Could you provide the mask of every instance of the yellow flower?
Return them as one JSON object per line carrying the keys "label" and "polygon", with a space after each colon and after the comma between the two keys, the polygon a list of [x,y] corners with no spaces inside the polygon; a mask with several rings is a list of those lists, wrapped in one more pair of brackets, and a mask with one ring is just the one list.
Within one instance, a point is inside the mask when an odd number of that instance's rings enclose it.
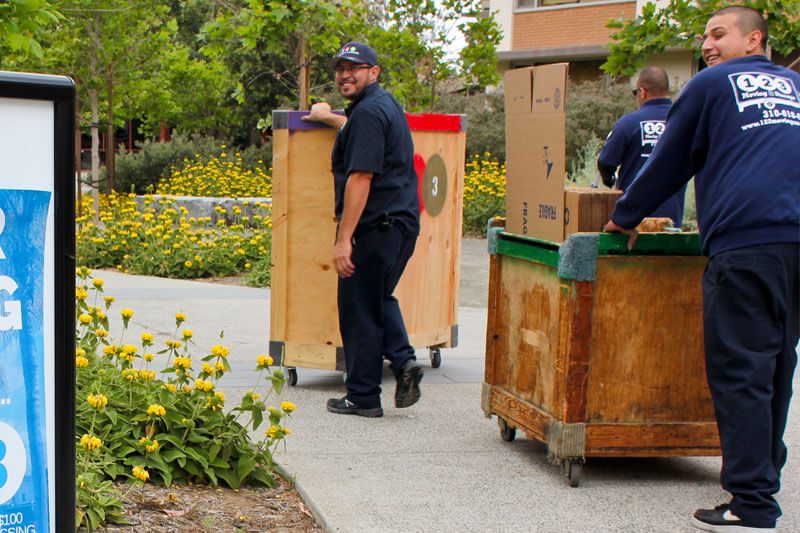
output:
{"label": "yellow flower", "polygon": [[199,378],[194,381],[195,389],[206,392],[213,390],[214,386],[213,382],[209,380],[204,380]]}
{"label": "yellow flower", "polygon": [[149,472],[144,468],[140,466],[134,466],[132,470],[133,476],[144,482],[150,479]]}
{"label": "yellow flower", "polygon": [[188,268],[191,268],[193,266],[193,262],[191,260],[187,260],[184,262],[184,266]]}
{"label": "yellow flower", "polygon": [[79,368],[84,368],[88,366],[89,365],[89,361],[86,357],[80,356],[76,356],[75,363],[76,367]]}
{"label": "yellow flower", "polygon": [[123,308],[121,311],[121,316],[124,318],[129,319],[133,317],[135,312],[131,309],[127,308]]}
{"label": "yellow flower", "polygon": [[154,370],[148,369],[141,369],[140,371],[139,369],[139,374],[140,378],[147,381],[151,381],[155,380],[156,376],[156,372]]}
{"label": "yellow flower", "polygon": [[108,356],[112,356],[116,354],[119,350],[118,346],[114,344],[112,344],[104,347],[103,348],[103,353]]}
{"label": "yellow flower", "polygon": [[145,450],[149,453],[153,453],[159,449],[160,445],[158,441],[154,439],[149,445],[145,446]]}
{"label": "yellow flower", "polygon": [[146,353],[142,356],[145,361],[150,362],[154,359],[154,354],[150,353]]}
{"label": "yellow flower", "polygon": [[168,339],[165,343],[167,347],[177,349],[181,347],[182,346],[182,342],[177,340]]}
{"label": "yellow flower", "polygon": [[75,351],[75,355],[81,357],[86,356],[86,352],[83,348],[79,347],[76,347]]}
{"label": "yellow flower", "polygon": [[202,371],[209,375],[213,375],[216,373],[216,369],[209,364],[205,362],[202,366]]}
{"label": "yellow flower", "polygon": [[280,431],[280,426],[274,425],[270,426],[266,431],[266,436],[274,440]]}
{"label": "yellow flower", "polygon": [[283,427],[282,430],[285,436],[291,435],[292,434],[292,430],[289,428]]}
{"label": "yellow flower", "polygon": [[153,343],[154,339],[155,338],[153,334],[148,332],[143,332],[141,335],[141,339],[144,344],[149,345]]}
{"label": "yellow flower", "polygon": [[106,304],[110,304],[114,302],[115,301],[115,297],[111,296],[104,296],[104,300]]}
{"label": "yellow flower", "polygon": [[212,346],[212,354],[218,357],[226,358],[229,354],[229,349],[226,347],[222,345],[217,344],[217,345]]}
{"label": "yellow flower", "polygon": [[140,373],[138,370],[129,368],[124,370],[123,369],[122,375],[126,380],[131,381],[131,382],[136,380],[140,377]]}
{"label": "yellow flower", "polygon": [[102,288],[104,284],[104,280],[100,278],[94,278],[92,281],[93,286],[96,288]]}
{"label": "yellow flower", "polygon": [[108,332],[104,329],[103,328],[99,328],[94,331],[96,337],[101,338],[105,338],[108,336]]}
{"label": "yellow flower", "polygon": [[183,385],[182,387],[182,391],[187,394],[191,392],[192,390],[191,386],[187,385]]}
{"label": "yellow flower", "polygon": [[85,434],[80,438],[80,443],[81,447],[87,450],[94,450],[100,448],[102,445],[102,440],[95,436],[89,434]]}
{"label": "yellow flower", "polygon": [[294,403],[289,401],[285,401],[281,403],[281,407],[285,412],[290,413],[294,411],[295,411],[296,407]]}
{"label": "yellow flower", "polygon": [[218,391],[216,392],[215,393],[215,397],[219,399],[220,401],[224,402],[225,400],[225,394],[222,392]]}
{"label": "yellow flower", "polygon": [[257,364],[259,368],[265,368],[272,365],[273,363],[273,359],[271,356],[262,354],[258,356],[257,360]]}
{"label": "yellow flower", "polygon": [[85,300],[88,296],[88,292],[84,288],[80,287],[76,287],[76,299],[80,301],[81,301]]}
{"label": "yellow flower", "polygon": [[150,404],[147,410],[147,414],[150,416],[157,416],[162,417],[166,415],[166,409],[162,406],[158,404]]}
{"label": "yellow flower", "polygon": [[100,410],[106,407],[108,403],[108,399],[105,395],[101,394],[93,395],[95,394],[91,394],[87,396],[87,403],[95,409]]}
{"label": "yellow flower", "polygon": [[218,372],[222,372],[225,370],[225,366],[223,362],[221,361],[217,361],[215,364],[215,370]]}
{"label": "yellow flower", "polygon": [[134,345],[130,344],[124,344],[121,349],[124,354],[134,354],[138,351],[138,347]]}
{"label": "yellow flower", "polygon": [[247,396],[254,402],[260,400],[261,396],[260,394],[252,391],[248,391]]}
{"label": "yellow flower", "polygon": [[187,369],[191,367],[191,357],[185,357],[177,356],[174,361],[174,368],[180,368]]}
{"label": "yellow flower", "polygon": [[90,315],[86,314],[80,314],[78,318],[79,322],[84,325],[86,325],[90,323],[92,319]]}
{"label": "yellow flower", "polygon": [[193,337],[193,331],[190,329],[184,329],[183,331],[183,335],[184,339],[189,339]]}
{"label": "yellow flower", "polygon": [[175,314],[176,321],[176,325],[179,326],[182,322],[186,321],[187,318],[185,314],[181,312],[179,312]]}

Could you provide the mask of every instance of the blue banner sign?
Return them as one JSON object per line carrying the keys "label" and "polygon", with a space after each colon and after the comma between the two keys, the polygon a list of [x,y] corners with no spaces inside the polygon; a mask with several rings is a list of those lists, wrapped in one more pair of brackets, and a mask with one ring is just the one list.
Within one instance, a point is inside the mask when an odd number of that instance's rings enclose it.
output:
{"label": "blue banner sign", "polygon": [[0,189],[0,533],[44,533],[50,531],[46,437],[45,365],[43,315],[44,256],[47,220],[51,193],[46,191]]}

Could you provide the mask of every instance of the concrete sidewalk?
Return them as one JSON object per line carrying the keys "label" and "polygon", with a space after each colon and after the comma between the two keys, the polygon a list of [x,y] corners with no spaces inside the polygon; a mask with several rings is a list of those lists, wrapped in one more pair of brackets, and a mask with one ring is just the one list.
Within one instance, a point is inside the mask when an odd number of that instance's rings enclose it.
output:
{"label": "concrete sidewalk", "polygon": [[[463,249],[458,348],[442,350],[443,362],[439,369],[429,368],[427,351],[420,350],[417,357],[426,366],[420,403],[405,410],[393,408],[394,380],[387,368],[384,375],[384,418],[374,419],[329,414],[324,401],[344,394],[341,374],[300,368],[298,386],[288,387],[283,397],[299,406],[289,423],[294,432],[276,458],[291,475],[305,500],[328,530],[347,532],[378,531],[438,531],[645,532],[689,532],[688,516],[699,506],[712,506],[727,499],[718,484],[719,458],[591,459],[585,466],[580,488],[569,488],[558,467],[547,463],[545,447],[520,435],[513,444],[501,441],[495,420],[485,419],[480,408],[480,391],[483,374],[486,322],[486,285],[488,278],[488,257],[483,239],[465,239]],[[187,313],[186,327],[194,329],[198,353],[219,341],[218,332],[224,331],[223,343],[230,347],[233,371],[220,383],[232,401],[253,385],[256,355],[268,352],[269,290],[98,272],[106,281],[106,293],[117,297],[114,318],[123,306],[137,311],[131,322],[132,335],[144,329],[156,333],[160,342],[174,335],[174,312]],[[795,399],[786,436],[790,458],[783,475],[783,488],[778,497],[786,515],[779,523],[779,532],[800,531],[800,417]],[[119,332],[119,320],[112,331]]]}

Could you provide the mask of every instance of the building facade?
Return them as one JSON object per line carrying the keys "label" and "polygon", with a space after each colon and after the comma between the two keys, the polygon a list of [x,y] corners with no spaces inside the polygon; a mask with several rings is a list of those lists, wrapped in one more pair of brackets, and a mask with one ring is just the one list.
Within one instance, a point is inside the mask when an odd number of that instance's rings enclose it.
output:
{"label": "building facade", "polygon": [[[605,25],[610,19],[623,18],[635,18],[647,2],[640,0],[484,0],[484,7],[488,12],[493,13],[503,32],[503,39],[498,48],[499,67],[501,71],[518,67],[556,62],[570,62],[570,78],[574,80],[592,79],[602,76],[601,66],[606,60],[612,31]],[[649,64],[665,67],[673,87],[681,87],[697,72],[697,62],[690,51],[685,48],[654,55]]]}

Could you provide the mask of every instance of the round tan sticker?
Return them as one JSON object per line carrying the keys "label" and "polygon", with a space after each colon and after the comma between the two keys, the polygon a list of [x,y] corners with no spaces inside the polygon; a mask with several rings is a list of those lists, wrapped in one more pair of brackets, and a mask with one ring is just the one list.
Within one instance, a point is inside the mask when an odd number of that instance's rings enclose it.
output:
{"label": "round tan sticker", "polygon": [[423,176],[423,198],[425,209],[429,215],[434,217],[439,215],[443,209],[447,196],[448,187],[447,168],[444,160],[439,154],[435,154],[428,159]]}

